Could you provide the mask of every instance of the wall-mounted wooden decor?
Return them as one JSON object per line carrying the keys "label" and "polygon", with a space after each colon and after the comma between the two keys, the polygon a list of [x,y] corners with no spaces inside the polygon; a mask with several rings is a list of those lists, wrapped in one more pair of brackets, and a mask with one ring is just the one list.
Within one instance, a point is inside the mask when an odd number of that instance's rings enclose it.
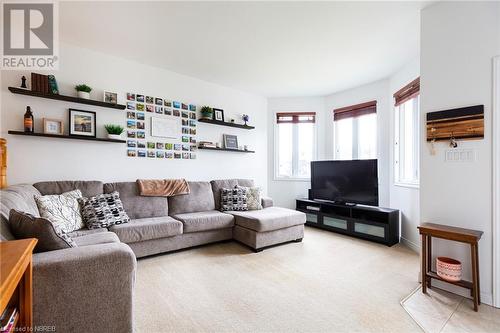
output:
{"label": "wall-mounted wooden decor", "polygon": [[427,113],[427,141],[441,141],[454,139],[459,140],[484,139],[484,105],[476,105],[474,106],[466,107],[447,110]]}

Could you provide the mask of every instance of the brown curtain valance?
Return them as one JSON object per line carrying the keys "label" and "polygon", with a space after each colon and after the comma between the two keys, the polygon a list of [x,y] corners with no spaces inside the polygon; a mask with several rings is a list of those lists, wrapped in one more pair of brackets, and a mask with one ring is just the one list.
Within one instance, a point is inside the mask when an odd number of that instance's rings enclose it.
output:
{"label": "brown curtain valance", "polygon": [[419,95],[420,87],[420,78],[417,78],[399,90],[393,95],[395,99],[395,106],[397,106]]}
{"label": "brown curtain valance", "polygon": [[376,113],[376,107],[377,101],[376,100],[372,101],[350,106],[334,109],[334,121],[337,121],[343,119],[362,116],[367,114]]}
{"label": "brown curtain valance", "polygon": [[314,112],[291,112],[287,113],[278,113],[276,114],[277,118],[277,120],[276,118],[278,124],[283,123],[315,123],[315,117],[316,113]]}

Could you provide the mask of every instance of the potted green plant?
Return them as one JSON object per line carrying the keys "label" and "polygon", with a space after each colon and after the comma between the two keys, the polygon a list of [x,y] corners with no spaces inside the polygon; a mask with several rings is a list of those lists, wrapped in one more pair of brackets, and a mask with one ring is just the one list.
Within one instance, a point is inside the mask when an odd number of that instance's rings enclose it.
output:
{"label": "potted green plant", "polygon": [[78,95],[79,98],[88,99],[90,99],[90,93],[92,90],[93,89],[89,86],[85,84],[80,84],[75,86],[75,90],[77,91]]}
{"label": "potted green plant", "polygon": [[211,107],[207,106],[203,106],[200,111],[203,119],[210,119],[210,121],[213,117],[213,111]]}
{"label": "potted green plant", "polygon": [[111,139],[120,140],[121,138],[121,134],[123,133],[124,129],[122,126],[110,124],[105,125],[105,127],[108,134],[108,138]]}

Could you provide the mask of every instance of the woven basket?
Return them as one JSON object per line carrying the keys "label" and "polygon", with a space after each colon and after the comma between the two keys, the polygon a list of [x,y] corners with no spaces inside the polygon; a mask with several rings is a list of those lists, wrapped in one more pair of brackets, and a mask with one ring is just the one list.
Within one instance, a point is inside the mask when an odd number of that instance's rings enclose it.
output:
{"label": "woven basket", "polygon": [[443,279],[448,281],[452,281],[454,282],[462,280],[462,266],[460,261],[451,258],[445,257],[438,257],[436,260],[437,271],[437,275]]}

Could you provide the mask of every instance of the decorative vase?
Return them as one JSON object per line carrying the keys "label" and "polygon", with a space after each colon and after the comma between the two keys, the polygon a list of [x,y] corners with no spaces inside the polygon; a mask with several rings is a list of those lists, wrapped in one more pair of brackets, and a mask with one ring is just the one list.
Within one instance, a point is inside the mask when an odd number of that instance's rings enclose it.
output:
{"label": "decorative vase", "polygon": [[84,99],[90,99],[90,94],[89,92],[79,91],[78,92],[78,97]]}
{"label": "decorative vase", "polygon": [[119,140],[121,140],[121,134],[109,134],[108,132],[108,139]]}
{"label": "decorative vase", "polygon": [[212,120],[213,116],[212,117],[212,113],[202,113],[202,118],[205,119]]}
{"label": "decorative vase", "polygon": [[460,261],[451,258],[445,257],[439,257],[436,259],[437,275],[445,280],[455,282],[460,281],[462,277],[462,266]]}

